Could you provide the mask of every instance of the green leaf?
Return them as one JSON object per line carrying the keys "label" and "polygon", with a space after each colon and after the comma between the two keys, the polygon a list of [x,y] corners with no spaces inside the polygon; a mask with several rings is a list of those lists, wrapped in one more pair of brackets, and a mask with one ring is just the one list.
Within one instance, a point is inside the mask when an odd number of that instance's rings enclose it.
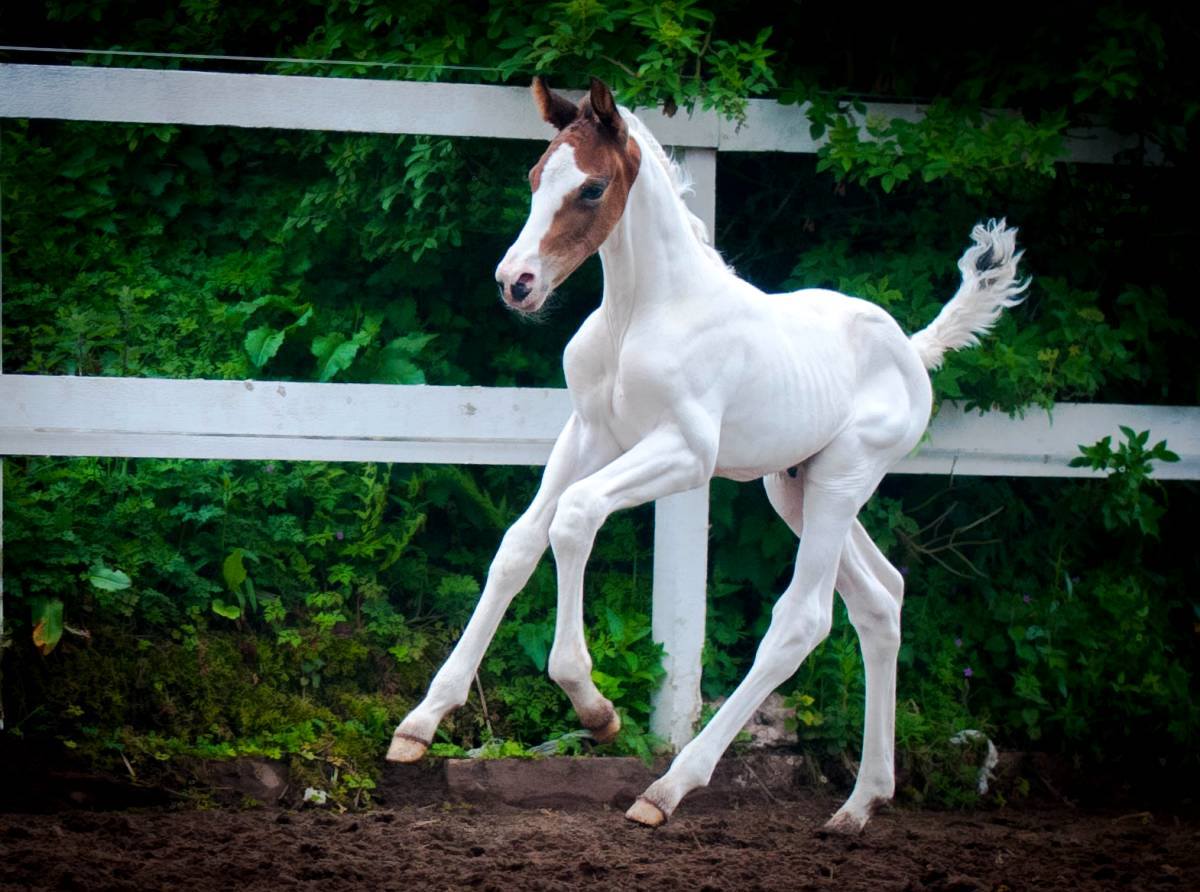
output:
{"label": "green leaf", "polygon": [[291,331],[297,328],[303,327],[309,322],[313,315],[314,311],[311,306],[307,306],[298,318],[285,329],[285,331]]}
{"label": "green leaf", "polygon": [[221,616],[233,620],[240,618],[242,611],[241,606],[228,604],[220,599],[214,599],[211,603],[211,610]]}
{"label": "green leaf", "polygon": [[197,146],[183,146],[176,150],[177,157],[188,167],[200,174],[207,175],[211,175],[211,167],[204,153]]}
{"label": "green leaf", "polygon": [[623,619],[609,606],[605,607],[606,617],[610,635],[615,642],[620,643],[624,642],[624,637],[625,627]]}
{"label": "green leaf", "polygon": [[285,332],[266,326],[262,326],[246,334],[245,343],[245,348],[253,365],[257,368],[262,368],[279,350],[285,340]]}
{"label": "green leaf", "polygon": [[32,638],[35,645],[43,655],[48,655],[55,647],[61,638],[64,629],[63,616],[63,602],[59,599],[39,599],[31,601],[32,616],[34,624]]}
{"label": "green leaf", "polygon": [[406,358],[394,356],[382,356],[376,377],[377,383],[400,385],[417,385],[427,383],[424,371]]}
{"label": "green leaf", "polygon": [[243,560],[243,549],[237,548],[223,561],[223,577],[226,584],[231,591],[238,591],[247,578],[247,573]]}
{"label": "green leaf", "polygon": [[342,333],[334,332],[314,339],[311,350],[317,361],[318,378],[321,383],[327,382],[340,372],[348,368],[353,363],[361,344],[354,340],[348,341]]}
{"label": "green leaf", "polygon": [[[250,605],[251,611],[257,612],[258,608],[258,600],[254,584],[252,579],[247,576],[244,587],[246,600]],[[240,599],[240,591],[239,593],[239,601]]]}
{"label": "green leaf", "polygon": [[110,569],[98,563],[89,570],[87,579],[93,586],[104,591],[119,591],[129,588],[131,584],[131,578],[122,571]]}
{"label": "green leaf", "polygon": [[539,672],[545,671],[547,662],[550,639],[549,630],[543,625],[525,623],[519,627],[517,635],[518,642],[526,654],[534,664]]}

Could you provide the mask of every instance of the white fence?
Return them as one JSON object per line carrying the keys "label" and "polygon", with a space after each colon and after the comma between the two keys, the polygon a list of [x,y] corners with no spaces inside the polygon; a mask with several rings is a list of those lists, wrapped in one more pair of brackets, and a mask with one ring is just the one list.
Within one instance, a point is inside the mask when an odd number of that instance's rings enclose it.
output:
{"label": "white fence", "polygon": [[[73,455],[542,465],[570,410],[565,391],[545,389],[324,384],[0,375],[0,455]],[[0,64],[0,118],[35,118],[545,139],[553,132],[535,116],[525,88],[301,77]],[[1080,444],[1118,433],[1122,424],[1166,438],[1183,461],[1159,468],[1160,478],[1200,479],[1200,408],[1060,404],[1051,416],[1036,410],[1023,419],[965,413],[947,405],[934,422],[928,442],[896,470],[901,473],[1049,476],[1083,476],[1090,472],[1066,466]],[[703,645],[709,496],[703,488],[656,502],[653,585],[653,636],[664,645],[667,677],[655,703],[653,730],[679,747],[689,738],[699,710],[700,652]],[[740,130],[709,113],[670,118],[654,113],[643,116],[657,137],[680,151],[696,184],[691,206],[713,229],[717,151],[816,152],[803,109],[755,99]],[[1083,162],[1106,162],[1124,145],[1109,133],[1088,132],[1071,141],[1069,159]],[[915,118],[919,107],[875,105],[867,113]],[[3,564],[0,550],[0,638],[3,632]]]}

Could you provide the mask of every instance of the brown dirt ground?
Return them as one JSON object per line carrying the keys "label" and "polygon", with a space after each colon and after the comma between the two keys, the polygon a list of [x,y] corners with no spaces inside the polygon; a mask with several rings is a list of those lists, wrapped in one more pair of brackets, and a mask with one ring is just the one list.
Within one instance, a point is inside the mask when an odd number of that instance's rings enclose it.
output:
{"label": "brown dirt ground", "polygon": [[983,890],[1200,889],[1200,821],[1161,813],[1082,810],[1064,805],[1035,804],[973,812],[911,811],[894,807],[879,813],[862,836],[847,839],[819,829],[838,801],[813,792],[792,802],[733,807],[684,806],[664,828],[651,830],[626,822],[618,809],[600,805],[585,811],[435,804],[339,815],[317,810],[179,810],[160,808],[113,812],[73,811],[36,815],[0,812],[0,889],[271,889],[308,886],[323,889],[693,889]]}

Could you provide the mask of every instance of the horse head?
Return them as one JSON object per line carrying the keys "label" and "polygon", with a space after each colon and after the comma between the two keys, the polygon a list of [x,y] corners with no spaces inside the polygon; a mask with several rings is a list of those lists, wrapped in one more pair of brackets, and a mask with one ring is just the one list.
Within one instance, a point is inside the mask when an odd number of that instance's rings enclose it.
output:
{"label": "horse head", "polygon": [[633,139],[608,86],[594,78],[589,92],[577,104],[550,90],[541,78],[533,79],[532,93],[543,119],[559,131],[530,173],[531,209],[526,224],[495,271],[504,303],[520,312],[533,313],[543,306],[553,290],[589,257],[598,251],[621,217],[640,166],[640,149]]}

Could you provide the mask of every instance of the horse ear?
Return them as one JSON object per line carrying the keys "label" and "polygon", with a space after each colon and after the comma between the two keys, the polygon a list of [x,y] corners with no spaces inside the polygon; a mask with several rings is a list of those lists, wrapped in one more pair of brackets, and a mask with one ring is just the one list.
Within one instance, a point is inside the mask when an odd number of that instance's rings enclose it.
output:
{"label": "horse ear", "polygon": [[600,123],[614,133],[620,134],[624,126],[611,90],[604,82],[594,76],[591,80],[590,97],[590,102],[592,109]]}
{"label": "horse ear", "polygon": [[543,120],[561,130],[570,125],[578,117],[579,110],[574,103],[551,90],[541,76],[535,76],[532,83],[532,91],[536,103]]}

